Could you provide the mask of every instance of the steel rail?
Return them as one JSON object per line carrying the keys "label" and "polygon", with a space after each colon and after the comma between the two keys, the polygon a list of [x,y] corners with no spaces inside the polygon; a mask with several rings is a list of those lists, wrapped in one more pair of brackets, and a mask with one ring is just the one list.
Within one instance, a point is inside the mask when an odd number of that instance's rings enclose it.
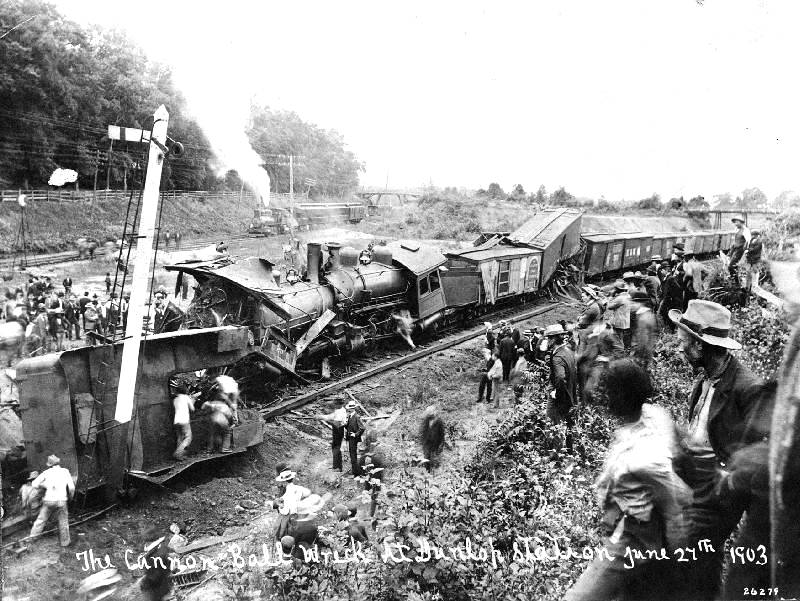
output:
{"label": "steel rail", "polygon": [[[268,420],[293,410],[319,398],[327,395],[394,368],[420,359],[477,337],[485,333],[485,327],[474,328],[467,332],[456,334],[445,340],[434,342],[425,347],[381,363],[356,374],[344,378],[261,410],[263,417]],[[510,323],[519,322],[550,311],[558,307],[562,307],[565,303],[554,303],[543,307],[541,306],[506,318]]]}

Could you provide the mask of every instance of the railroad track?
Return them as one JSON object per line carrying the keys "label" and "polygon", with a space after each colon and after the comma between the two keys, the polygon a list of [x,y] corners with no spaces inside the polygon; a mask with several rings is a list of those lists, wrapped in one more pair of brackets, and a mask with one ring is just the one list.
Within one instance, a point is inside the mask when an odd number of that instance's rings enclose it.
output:
{"label": "railroad track", "polygon": [[[27,258],[27,268],[59,263],[79,261],[80,259],[78,251],[63,251],[61,252],[34,255]],[[180,251],[191,250],[195,250],[219,242],[220,238],[218,237],[201,238],[195,239],[189,242],[181,243]],[[0,270],[8,270],[15,262],[18,268],[20,257],[4,257],[0,259]],[[224,237],[227,242],[232,241],[245,240],[253,237],[247,234],[237,234]],[[98,251],[95,256],[99,260],[108,256],[101,247],[98,247]],[[86,257],[84,261],[90,261]],[[114,250],[115,256],[118,251]]]}
{"label": "railroad track", "polygon": [[[465,332],[461,327],[439,339],[424,342],[408,352],[403,352],[396,349],[388,349],[382,354],[389,355],[390,359],[360,359],[357,372],[344,374],[333,381],[319,382],[306,385],[290,396],[285,396],[260,411],[265,419],[275,418],[321,398],[347,388],[364,380],[478,337],[485,333],[485,328],[472,326]],[[519,322],[564,306],[565,302],[556,302],[543,299],[534,302],[537,306],[521,310],[519,305],[507,308],[483,315],[480,319],[495,321],[504,319],[512,323]],[[353,365],[352,358],[349,365]]]}

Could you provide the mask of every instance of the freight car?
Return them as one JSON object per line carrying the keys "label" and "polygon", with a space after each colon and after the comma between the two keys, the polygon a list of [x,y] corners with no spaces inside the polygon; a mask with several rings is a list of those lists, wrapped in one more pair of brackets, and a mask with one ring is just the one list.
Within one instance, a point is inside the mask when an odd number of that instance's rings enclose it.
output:
{"label": "freight car", "polygon": [[[358,223],[363,220],[366,215],[366,208],[362,203],[300,203],[295,205],[294,210],[295,227],[307,230],[317,227],[340,223]],[[254,210],[254,215],[248,230],[248,234],[265,236],[282,234],[289,231],[292,219],[290,209],[283,207],[259,207]]]}
{"label": "freight car", "polygon": [[695,232],[646,234],[648,233],[607,234],[594,233],[582,235],[585,246],[585,252],[583,266],[586,276],[590,278],[609,277],[623,272],[643,267],[650,263],[651,256],[659,255],[668,260],[673,251],[673,246],[678,243],[684,243],[685,252],[692,253],[701,257],[708,257],[730,249],[735,231],[698,231]]}

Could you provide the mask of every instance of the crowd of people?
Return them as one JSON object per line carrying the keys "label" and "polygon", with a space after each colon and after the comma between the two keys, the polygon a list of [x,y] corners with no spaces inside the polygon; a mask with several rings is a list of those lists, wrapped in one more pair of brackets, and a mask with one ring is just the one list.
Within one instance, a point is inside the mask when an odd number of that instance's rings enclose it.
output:
{"label": "crowd of people", "polygon": [[0,317],[7,322],[18,321],[26,331],[26,354],[33,355],[65,350],[65,341],[85,339],[89,343],[94,343],[93,333],[106,337],[112,334],[117,327],[124,327],[127,321],[130,294],[126,292],[122,298],[110,289],[110,276],[106,273],[106,294],[102,296],[85,290],[80,297],[75,293],[72,278],[68,275],[63,279],[61,287],[57,287],[49,276],[42,277],[30,276],[25,286],[7,290]]}
{"label": "crowd of people", "polygon": [[[76,293],[72,278],[68,275],[63,279],[61,287],[57,287],[49,276],[39,277],[32,274],[24,286],[6,290],[4,303],[0,306],[0,320],[20,323],[25,333],[24,348],[20,349],[27,357],[65,350],[68,346],[67,341],[83,342],[94,345],[99,338],[114,338],[114,334],[126,331],[131,292],[126,291],[121,295],[114,290],[111,274],[107,272],[104,279],[105,294],[84,290],[81,296]],[[170,302],[166,289],[162,285],[154,292],[151,330],[155,333],[175,331],[180,327],[183,314],[174,303]]]}

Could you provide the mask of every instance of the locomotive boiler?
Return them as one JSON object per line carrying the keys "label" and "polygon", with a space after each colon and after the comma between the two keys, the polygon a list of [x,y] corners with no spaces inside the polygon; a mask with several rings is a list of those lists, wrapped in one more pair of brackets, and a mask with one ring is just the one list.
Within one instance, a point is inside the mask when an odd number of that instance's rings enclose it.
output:
{"label": "locomotive boiler", "polygon": [[289,269],[283,281],[275,277],[275,265],[266,259],[254,258],[217,257],[207,262],[167,265],[167,270],[179,272],[179,279],[190,276],[195,280],[195,294],[186,315],[185,328],[199,328],[235,325],[248,326],[259,353],[275,370],[295,373],[298,363],[316,362],[320,357],[354,352],[364,347],[366,343],[395,335],[397,314],[408,310],[418,333],[432,328],[446,316],[445,300],[439,278],[439,270],[446,262],[446,257],[436,250],[415,243],[403,242],[374,246],[361,250],[331,242],[308,244],[306,273],[301,274]]}

